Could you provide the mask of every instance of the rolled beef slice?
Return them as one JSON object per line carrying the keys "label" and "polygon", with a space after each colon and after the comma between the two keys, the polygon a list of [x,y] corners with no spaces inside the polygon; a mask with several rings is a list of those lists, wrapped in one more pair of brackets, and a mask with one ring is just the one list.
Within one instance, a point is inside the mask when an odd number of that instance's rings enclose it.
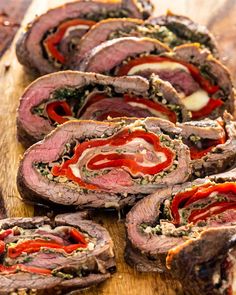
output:
{"label": "rolled beef slice", "polygon": [[37,294],[48,294],[54,292],[60,294],[89,287],[105,280],[111,276],[111,272],[115,272],[115,263],[113,249],[113,243],[107,231],[101,226],[90,220],[85,219],[87,215],[83,212],[58,215],[51,219],[44,217],[22,218],[10,218],[0,220],[1,237],[1,243],[5,245],[5,250],[1,254],[0,277],[0,294],[7,294],[17,292],[28,291],[37,292]]}
{"label": "rolled beef slice", "polygon": [[153,73],[159,76],[163,80],[170,82],[180,96],[184,105],[191,114],[193,120],[199,120],[206,117],[215,119],[226,110],[233,114],[234,108],[234,91],[230,75],[226,67],[213,57],[207,49],[201,49],[198,44],[187,44],[176,47],[173,51],[167,50],[164,52],[160,50],[160,43],[157,49],[157,40],[147,38],[129,37],[125,37],[104,42],[92,50],[81,62],[79,69],[83,71],[102,73],[114,76],[135,75],[139,75],[145,77],[150,77]]}
{"label": "rolled beef slice", "polygon": [[[236,123],[233,118],[229,113],[225,112],[223,118],[219,118],[216,120],[206,119],[198,121],[189,121],[187,122],[174,124],[166,120],[160,119],[146,118],[144,123],[156,126],[158,120],[158,125],[163,133],[173,138],[181,140],[186,145],[189,147],[192,167],[192,173],[191,178],[192,180],[196,178],[203,177],[226,171],[235,167],[236,153],[236,136],[236,131],[235,126]],[[124,124],[131,124],[137,119],[133,118],[116,118],[111,120],[113,122],[121,122]]]}
{"label": "rolled beef slice", "polygon": [[79,63],[85,56],[90,51],[101,43],[112,39],[131,36],[142,37],[149,37],[160,41],[172,48],[183,44],[196,42],[207,48],[212,52],[214,56],[218,56],[218,51],[216,47],[216,43],[214,38],[205,27],[198,24],[186,17],[178,15],[166,15],[158,17],[151,18],[143,22],[142,20],[125,18],[115,19],[109,19],[103,20],[92,26],[90,30],[81,38],[71,59],[71,67],[76,68]]}
{"label": "rolled beef slice", "polygon": [[72,119],[89,119],[102,121],[108,118],[121,117],[142,117],[144,118],[149,116],[165,118],[174,122],[178,121],[181,122],[189,119],[188,113],[183,105],[179,96],[173,87],[167,82],[162,81],[157,77],[153,77],[148,80],[140,77],[109,77],[97,74],[66,71],[50,74],[40,78],[29,85],[21,96],[17,119],[17,133],[19,141],[26,147],[42,139],[59,124]]}
{"label": "rolled beef slice", "polygon": [[[205,47],[210,50],[215,57],[218,58],[219,54],[215,38],[208,29],[204,26],[195,22],[188,17],[180,15],[172,14],[174,13],[170,12],[165,15],[163,15],[156,17],[150,17],[146,22],[153,25],[157,25],[166,27],[173,33],[181,39],[186,40],[185,44],[186,43],[197,43],[201,44],[201,47]],[[175,45],[180,45],[179,43]]]}
{"label": "rolled beef slice", "polygon": [[232,291],[233,255],[235,247],[235,221],[236,217],[235,208],[235,183],[225,178],[226,183],[218,183],[216,176],[215,181],[207,179],[198,179],[191,183],[187,183],[158,190],[153,194],[143,199],[136,204],[127,215],[126,223],[127,233],[126,261],[139,271],[167,272],[180,281],[186,294],[195,295],[201,294],[212,295],[228,294]]}
{"label": "rolled beef slice", "polygon": [[33,202],[68,205],[73,205],[79,207],[113,207],[117,208],[127,205],[132,205],[137,199],[153,192],[158,188],[177,183],[182,183],[188,179],[191,173],[191,167],[188,147],[183,144],[180,140],[172,139],[167,135],[163,134],[159,126],[159,119],[152,118],[152,120],[138,120],[131,124],[125,125],[121,122],[71,121],[59,126],[42,141],[30,147],[25,153],[19,167],[17,179],[19,192],[24,200]]}
{"label": "rolled beef slice", "polygon": [[29,69],[37,72],[41,75],[53,72],[58,71],[62,68],[67,68],[67,59],[73,52],[74,47],[82,36],[93,25],[99,20],[110,17],[130,17],[141,18],[149,16],[152,9],[149,0],[146,0],[137,2],[134,0],[108,1],[89,1],[83,0],[69,3],[52,9],[40,16],[36,18],[33,22],[28,25],[26,32],[22,35],[17,44],[16,52],[19,62]]}
{"label": "rolled beef slice", "polygon": [[206,119],[201,121],[191,121],[184,123],[178,123],[177,125],[181,130],[182,141],[189,146],[193,169],[193,177],[203,177],[217,173],[223,172],[235,166],[236,154],[236,123],[231,115],[227,113],[224,113],[223,118],[219,118],[215,120]]}

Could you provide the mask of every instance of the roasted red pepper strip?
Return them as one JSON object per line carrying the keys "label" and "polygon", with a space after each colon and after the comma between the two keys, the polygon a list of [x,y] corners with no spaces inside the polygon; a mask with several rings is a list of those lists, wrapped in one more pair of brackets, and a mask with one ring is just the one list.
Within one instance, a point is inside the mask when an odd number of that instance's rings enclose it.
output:
{"label": "roasted red pepper strip", "polygon": [[[134,174],[138,174],[136,173],[141,172],[144,174],[154,175],[158,173],[163,170],[163,166],[164,168],[168,166],[172,163],[172,152],[170,152],[167,156],[167,153],[164,148],[162,151],[164,152],[167,157],[166,161],[164,161],[164,162],[151,167],[147,167],[137,164],[137,162],[140,158],[141,154],[136,155],[128,154],[123,155],[117,154],[97,155],[92,159],[88,162],[87,166],[90,170],[94,170],[107,168],[112,167],[128,167],[130,171]],[[101,164],[96,164],[96,162],[99,162],[102,161],[104,162]],[[104,160],[109,160],[105,162],[104,161]]]}
{"label": "roasted red pepper strip", "polygon": [[0,241],[0,254],[2,254],[5,250],[5,243],[2,241]]}
{"label": "roasted red pepper strip", "polygon": [[[62,124],[67,121],[68,121],[68,118],[64,118],[64,116],[72,116],[72,112],[70,107],[66,101],[53,101],[55,102],[48,103],[46,107],[47,115],[48,113],[49,118],[56,122],[60,124]],[[62,113],[63,115],[60,114]]]}
{"label": "roasted red pepper strip", "polygon": [[167,57],[163,57],[151,55],[147,56],[136,58],[130,61],[126,64],[120,67],[119,72],[118,70],[117,76],[122,76],[127,75],[130,70],[131,69],[135,66],[142,64],[149,63],[154,63],[167,62],[165,61],[178,63],[184,65],[189,71],[195,80],[200,84],[201,88],[205,90],[208,94],[213,94],[217,91],[219,90],[219,86],[215,85],[212,85],[211,82],[202,76],[199,69],[195,66],[189,63],[183,61],[177,60]]}
{"label": "roasted red pepper strip", "polygon": [[41,274],[45,275],[49,275],[51,274],[51,270],[43,268],[34,267],[30,266],[26,266],[22,264],[15,264],[17,265],[9,266],[0,265],[0,274],[11,274],[15,273],[19,271],[33,273]]}
{"label": "roasted red pepper strip", "polygon": [[71,253],[79,248],[86,248],[88,244],[71,244],[73,245],[64,246],[52,241],[48,241],[40,239],[34,239],[36,240],[31,240],[20,243],[15,246],[12,246],[8,247],[8,256],[11,258],[15,258],[19,256],[24,252],[29,254],[30,253],[34,253],[40,251],[41,248],[64,250],[65,252],[70,254]]}
{"label": "roasted red pepper strip", "polygon": [[65,58],[60,52],[57,48],[57,46],[63,38],[68,28],[79,25],[84,25],[88,27],[88,29],[96,23],[96,22],[90,20],[78,19],[73,19],[75,20],[70,20],[65,22],[60,25],[55,33],[49,35],[44,41],[44,45],[48,51],[52,56],[53,57],[62,64],[66,63],[65,62]]}
{"label": "roasted red pepper strip", "polygon": [[[199,187],[195,187],[195,188],[185,191],[186,192],[177,193],[174,197],[172,201],[171,208],[171,213],[175,224],[179,225],[180,221],[180,216],[178,211],[180,207],[183,207],[189,199],[191,197],[198,191]],[[210,186],[210,184],[206,184],[206,185],[200,187],[202,188]]]}
{"label": "roasted red pepper strip", "polygon": [[193,119],[197,119],[201,117],[206,116],[212,112],[214,110],[222,105],[223,105],[223,101],[220,99],[216,99],[210,98],[210,99],[207,105],[200,110],[198,111],[192,111],[192,117]]}
{"label": "roasted red pepper strip", "polygon": [[192,203],[197,201],[197,200],[206,198],[208,196],[213,192],[217,192],[225,194],[232,193],[236,195],[236,183],[226,183],[228,182],[220,184],[219,184],[207,187],[199,187],[197,191],[188,201],[185,205],[186,206],[187,206]]}
{"label": "roasted red pepper strip", "polygon": [[74,228],[73,227],[70,231],[70,236],[77,242],[84,243],[82,244],[87,244],[85,237],[76,229]]}
{"label": "roasted red pepper strip", "polygon": [[11,234],[13,234],[13,230],[12,229],[8,229],[4,231],[5,232],[0,233],[0,240],[4,240],[5,238]]}
{"label": "roasted red pepper strip", "polygon": [[180,223],[180,216],[178,211],[181,203],[184,204],[197,190],[197,188],[194,188],[194,189],[184,192],[176,194],[173,199],[171,206],[171,213],[174,221],[173,223],[177,225],[181,224]]}
{"label": "roasted red pepper strip", "polygon": [[203,220],[212,215],[221,213],[228,209],[236,208],[236,202],[235,204],[236,196],[236,183],[227,183],[212,185],[209,183],[202,186],[196,187],[194,189],[184,192],[176,194],[172,202],[171,207],[171,211],[173,219],[173,224],[180,225],[180,216],[178,210],[181,208],[186,208],[190,205],[199,200],[207,198],[212,192],[220,193],[226,196],[229,200],[228,202],[224,201],[225,202],[216,202],[202,209],[193,210],[191,214],[188,219],[189,222],[195,222],[199,220]]}
{"label": "roasted red pepper strip", "polygon": [[198,209],[193,211],[190,215],[188,219],[189,222],[197,223],[196,222],[201,220],[205,220],[209,217],[213,215],[219,214],[227,210],[236,208],[236,203],[234,202],[217,202],[219,203],[214,203],[202,209]]}
{"label": "roasted red pepper strip", "polygon": [[[142,64],[149,63],[158,63],[167,61],[170,62],[175,62],[184,65],[189,71],[193,77],[206,92],[211,95],[215,93],[219,90],[219,86],[211,84],[209,80],[202,76],[200,70],[195,66],[189,63],[177,60],[167,57],[163,57],[151,55],[149,56],[148,56],[136,58],[130,61],[126,64],[120,67],[118,71],[117,76],[122,76],[127,75],[130,70],[131,69],[135,66]],[[200,110],[198,111],[193,111],[192,114],[192,118],[195,119],[200,118],[200,117],[209,115],[212,111],[223,104],[223,101],[220,99],[216,99],[210,98],[210,99],[207,105]]]}
{"label": "roasted red pepper strip", "polygon": [[210,146],[207,148],[200,150],[197,148],[193,146],[190,146],[190,152],[191,158],[192,160],[199,159],[206,155],[208,153],[215,147],[220,144],[224,144],[226,141],[226,136],[223,137],[217,140],[211,140],[211,146]]}
{"label": "roasted red pepper strip", "polygon": [[128,95],[124,95],[124,101],[128,103],[131,102],[133,102],[147,106],[147,107],[156,111],[160,113],[171,122],[176,123],[177,119],[176,113],[165,106],[157,102],[152,101],[148,99],[143,98],[131,97]]}
{"label": "roasted red pepper strip", "polygon": [[[155,151],[163,152],[166,156],[167,160],[162,163],[151,167],[140,166],[133,161],[131,163],[123,159],[121,154],[117,154],[116,159],[117,163],[113,162],[113,166],[120,167],[124,166],[130,168],[128,169],[133,169],[137,172],[141,172],[149,174],[149,172],[153,173],[153,171],[161,171],[170,165],[173,159],[173,152],[168,148],[160,146],[159,137],[154,134],[139,130],[131,132],[127,129],[124,130],[111,138],[102,140],[93,140],[81,143],[76,147],[74,156],[69,160],[65,161],[62,166],[54,166],[51,171],[54,176],[64,175],[69,179],[73,180],[77,182],[81,185],[84,185],[80,178],[73,176],[73,179],[70,178],[70,170],[69,165],[76,164],[78,160],[82,154],[86,149],[91,148],[102,146],[109,144],[113,146],[118,146],[123,145],[135,138],[142,138],[146,141],[154,146]],[[91,166],[92,165],[93,157],[90,161]]]}
{"label": "roasted red pepper strip", "polygon": [[105,93],[96,93],[90,97],[89,98],[87,101],[82,107],[79,112],[80,117],[85,111],[88,107],[97,102],[108,97]]}
{"label": "roasted red pepper strip", "polygon": [[149,56],[139,57],[131,60],[127,63],[121,66],[118,71],[117,74],[117,76],[126,76],[131,69],[135,66],[142,64],[151,63],[158,63],[168,61],[173,61],[174,63],[174,60],[170,58],[166,57],[163,57],[152,55]]}

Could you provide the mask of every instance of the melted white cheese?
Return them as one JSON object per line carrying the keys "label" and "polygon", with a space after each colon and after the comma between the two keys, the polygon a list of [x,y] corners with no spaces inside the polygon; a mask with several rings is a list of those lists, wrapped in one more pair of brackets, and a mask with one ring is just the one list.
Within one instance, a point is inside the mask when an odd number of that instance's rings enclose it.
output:
{"label": "melted white cheese", "polygon": [[70,26],[66,31],[63,37],[63,39],[69,36],[70,32],[76,30],[88,30],[89,28],[89,26],[87,25],[78,25],[74,26]]}
{"label": "melted white cheese", "polygon": [[143,109],[147,109],[149,111],[154,115],[157,117],[161,118],[166,119],[168,120],[168,116],[167,116],[161,112],[158,111],[143,104],[138,102],[126,102],[130,105],[134,107],[138,107]]}
{"label": "melted white cheese", "polygon": [[199,90],[195,92],[189,96],[185,97],[182,101],[186,108],[191,111],[198,111],[200,110],[207,105],[210,99],[210,98],[206,91],[199,89]]}
{"label": "melted white cheese", "polygon": [[155,71],[164,70],[174,70],[179,69],[189,72],[188,68],[179,63],[175,62],[174,62],[164,61],[166,62],[161,62],[145,63],[132,67],[127,74],[128,75],[133,75],[138,72],[140,71],[149,70],[157,70]]}
{"label": "melted white cheese", "polygon": [[79,178],[81,178],[80,171],[77,165],[78,164],[73,164],[69,165],[69,167],[72,171],[73,175]]}

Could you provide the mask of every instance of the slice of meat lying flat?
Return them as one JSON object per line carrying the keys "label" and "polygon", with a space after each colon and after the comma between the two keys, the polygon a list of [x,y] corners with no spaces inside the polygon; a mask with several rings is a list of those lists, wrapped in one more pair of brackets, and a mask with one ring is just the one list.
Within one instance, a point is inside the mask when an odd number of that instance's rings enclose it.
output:
{"label": "slice of meat lying flat", "polygon": [[78,70],[84,71],[101,73],[114,76],[139,75],[146,78],[154,74],[158,75],[160,79],[170,82],[180,96],[182,101],[186,108],[191,114],[193,120],[199,120],[208,117],[214,119],[223,114],[224,110],[234,113],[234,91],[229,71],[219,61],[215,59],[207,49],[201,49],[199,44],[187,44],[175,47],[172,52],[168,49],[162,50],[164,47],[157,40],[148,38],[130,37],[125,37],[107,41],[96,47],[82,60]]}
{"label": "slice of meat lying flat", "polygon": [[117,208],[135,203],[137,199],[153,192],[158,188],[178,183],[182,183],[188,179],[191,173],[191,167],[188,147],[179,140],[173,139],[162,133],[159,126],[168,121],[153,118],[149,120],[138,120],[126,126],[121,122],[74,121],[68,122],[58,127],[42,141],[30,147],[25,153],[19,167],[17,179],[19,192],[24,200],[33,202],[69,205],[80,207],[113,207]]}
{"label": "slice of meat lying flat", "polygon": [[85,220],[86,216],[85,212],[57,215],[51,220],[46,217],[18,218],[10,218],[0,220],[1,252],[0,277],[0,293],[4,295],[23,292],[35,292],[38,294],[63,294],[70,291],[83,289],[99,283],[109,278],[115,270],[115,263],[113,249],[113,243],[107,231],[101,226],[89,220]]}
{"label": "slice of meat lying flat", "polygon": [[227,179],[227,172],[222,184],[223,174],[219,178],[214,175],[214,180],[206,179],[199,179],[195,181],[162,189],[138,202],[127,215],[126,224],[128,241],[125,254],[126,262],[140,271],[167,272],[180,281],[186,294],[193,295],[205,294],[210,295],[219,295],[232,294],[232,281],[234,254],[236,244],[235,240],[236,228],[235,224],[236,218],[236,185],[231,178]]}
{"label": "slice of meat lying flat", "polygon": [[141,77],[109,77],[97,74],[67,71],[60,72],[46,75],[38,79],[28,86],[22,95],[18,109],[17,124],[17,133],[19,141],[26,147],[42,139],[59,124],[72,119],[89,119],[102,121],[108,118],[123,117],[158,117],[167,119],[173,122],[177,121],[182,122],[189,119],[188,113],[175,89],[168,83],[154,76],[148,80]]}
{"label": "slice of meat lying flat", "polygon": [[145,18],[149,16],[152,10],[152,6],[149,0],[140,1],[132,0],[111,1],[95,0],[82,0],[80,1],[75,1],[53,9],[36,18],[33,22],[29,24],[26,31],[19,40],[17,44],[16,51],[17,57],[20,63],[30,70],[34,70],[41,75],[57,71],[67,67],[67,59],[73,52],[74,48],[84,34],[99,20],[111,17],[124,17]]}

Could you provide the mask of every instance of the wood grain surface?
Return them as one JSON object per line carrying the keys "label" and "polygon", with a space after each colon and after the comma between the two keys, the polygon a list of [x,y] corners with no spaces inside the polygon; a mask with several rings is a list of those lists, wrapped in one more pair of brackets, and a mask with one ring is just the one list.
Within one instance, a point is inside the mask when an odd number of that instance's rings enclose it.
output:
{"label": "wood grain surface", "polygon": [[[11,47],[2,58],[0,62],[1,107],[0,110],[0,133],[1,137],[0,146],[0,184],[7,208],[7,212],[9,216],[31,216],[39,214],[40,210],[24,203],[20,200],[15,181],[19,160],[24,151],[21,145],[17,142],[15,121],[16,117],[16,112],[20,97],[24,89],[34,78],[25,73],[22,67],[17,61],[15,54],[15,42],[20,33],[19,31]],[[97,213],[95,219],[102,222],[109,231],[114,241],[118,271],[111,279],[97,287],[81,292],[85,295],[169,295],[181,294],[181,290],[178,284],[167,277],[156,274],[139,274],[124,263],[123,256],[123,252],[125,244],[124,219],[119,220],[117,213],[107,212],[109,213]],[[154,0],[156,7],[155,15],[162,14],[168,9],[175,13],[186,15],[201,23],[206,25],[215,33],[220,46],[221,54],[224,63],[229,66],[235,81],[236,77],[236,57],[235,53],[236,43],[236,7],[236,0],[174,0]],[[25,17],[20,31],[24,30],[25,25],[35,17],[45,11],[49,8],[49,2],[51,7],[66,2],[62,0],[33,0],[33,1]]]}

